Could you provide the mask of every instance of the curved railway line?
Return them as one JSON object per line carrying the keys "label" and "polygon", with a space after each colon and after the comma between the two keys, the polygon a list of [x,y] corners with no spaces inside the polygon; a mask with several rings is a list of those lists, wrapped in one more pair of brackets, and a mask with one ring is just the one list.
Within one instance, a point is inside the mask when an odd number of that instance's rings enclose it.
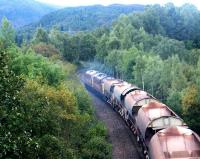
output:
{"label": "curved railway line", "polygon": [[93,91],[89,90],[88,92],[92,98],[93,104],[95,108],[95,113],[98,119],[103,122],[106,126],[108,130],[109,140],[111,142],[112,146],[112,159],[142,159],[142,153],[133,134],[123,120],[111,107],[111,106],[96,95]]}

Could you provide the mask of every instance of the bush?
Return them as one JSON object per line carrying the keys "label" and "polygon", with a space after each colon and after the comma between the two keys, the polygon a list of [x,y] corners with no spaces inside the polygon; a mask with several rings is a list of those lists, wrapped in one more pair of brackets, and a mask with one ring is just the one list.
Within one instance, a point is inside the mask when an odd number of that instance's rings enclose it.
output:
{"label": "bush", "polygon": [[12,69],[15,73],[17,75],[22,75],[22,74],[31,79],[36,79],[34,78],[39,77],[45,81],[47,81],[48,84],[53,85],[59,84],[60,82],[64,81],[66,75],[62,66],[61,65],[54,62],[50,61],[46,58],[40,55],[36,55],[32,50],[29,50],[25,53],[24,53],[19,49],[15,47],[11,47],[13,48],[9,48],[8,51],[12,59],[10,64]]}

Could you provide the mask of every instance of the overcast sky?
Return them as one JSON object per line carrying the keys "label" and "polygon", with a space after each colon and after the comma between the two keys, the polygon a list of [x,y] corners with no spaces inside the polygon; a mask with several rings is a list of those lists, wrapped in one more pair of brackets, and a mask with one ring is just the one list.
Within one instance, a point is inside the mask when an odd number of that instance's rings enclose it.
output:
{"label": "overcast sky", "polygon": [[195,5],[200,9],[200,0],[36,0],[38,1],[61,6],[76,6],[91,5],[98,4],[107,5],[115,3],[124,4],[154,4],[156,3],[161,4],[165,4],[169,2],[173,2],[176,6],[180,6],[185,3],[191,3]]}

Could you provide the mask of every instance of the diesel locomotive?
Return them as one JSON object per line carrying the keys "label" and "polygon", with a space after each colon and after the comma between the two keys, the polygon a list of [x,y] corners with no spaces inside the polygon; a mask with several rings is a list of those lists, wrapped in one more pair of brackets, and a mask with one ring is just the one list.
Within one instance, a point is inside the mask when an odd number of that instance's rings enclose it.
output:
{"label": "diesel locomotive", "polygon": [[93,70],[89,70],[84,73],[83,77],[83,81],[86,86],[94,90],[98,93],[120,114],[135,136],[140,146],[142,147],[144,155],[146,159],[200,159],[200,137],[186,125],[186,123],[172,110],[168,106],[157,100],[154,96],[132,84],[122,80],[111,77],[103,73]]}

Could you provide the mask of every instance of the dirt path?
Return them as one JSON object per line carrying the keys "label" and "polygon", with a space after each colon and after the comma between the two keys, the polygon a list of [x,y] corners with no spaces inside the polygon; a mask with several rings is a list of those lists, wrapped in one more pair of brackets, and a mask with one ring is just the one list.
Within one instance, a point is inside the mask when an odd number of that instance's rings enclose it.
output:
{"label": "dirt path", "polygon": [[89,93],[91,96],[93,100],[96,115],[99,120],[103,121],[108,129],[109,139],[112,144],[113,149],[112,154],[112,158],[115,159],[140,159],[142,158],[141,154],[141,150],[139,149],[136,141],[132,133],[121,118],[108,104],[103,101],[93,93],[89,91]]}

